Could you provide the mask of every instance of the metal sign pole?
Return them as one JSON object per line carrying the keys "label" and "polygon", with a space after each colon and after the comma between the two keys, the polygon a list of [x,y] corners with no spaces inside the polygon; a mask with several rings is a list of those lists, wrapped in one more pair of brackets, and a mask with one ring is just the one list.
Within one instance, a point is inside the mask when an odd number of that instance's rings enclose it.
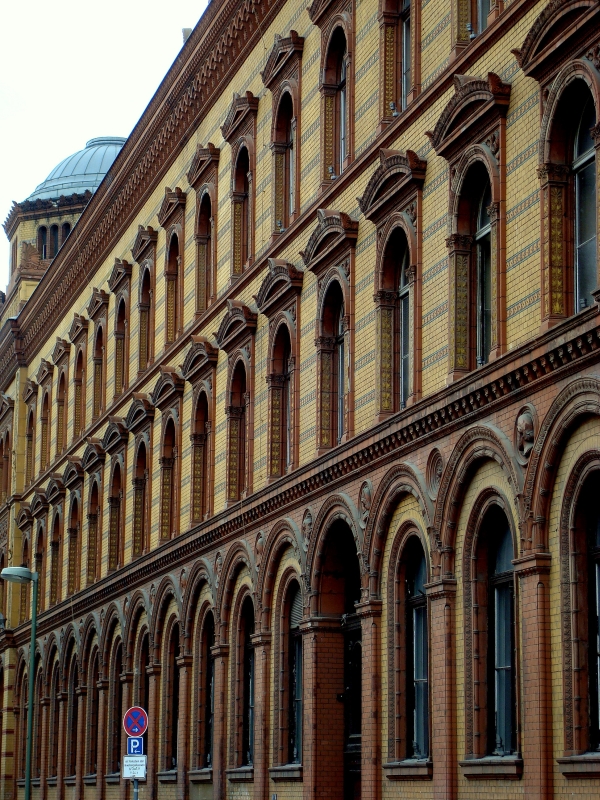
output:
{"label": "metal sign pole", "polygon": [[134,783],[133,788],[134,789],[133,796],[133,800],[139,800],[138,781],[138,779],[134,779]]}

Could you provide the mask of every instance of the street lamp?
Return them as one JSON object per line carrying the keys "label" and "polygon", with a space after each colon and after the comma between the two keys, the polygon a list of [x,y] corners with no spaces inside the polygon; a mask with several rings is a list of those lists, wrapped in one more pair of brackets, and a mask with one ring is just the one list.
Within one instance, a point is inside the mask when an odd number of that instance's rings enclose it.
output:
{"label": "street lamp", "polygon": [[31,768],[33,724],[34,681],[35,659],[35,651],[37,616],[38,586],[38,573],[30,570],[26,567],[7,567],[0,572],[0,577],[9,582],[20,584],[33,583],[33,590],[31,624],[31,631],[28,698],[26,755],[25,784],[25,800],[31,800]]}

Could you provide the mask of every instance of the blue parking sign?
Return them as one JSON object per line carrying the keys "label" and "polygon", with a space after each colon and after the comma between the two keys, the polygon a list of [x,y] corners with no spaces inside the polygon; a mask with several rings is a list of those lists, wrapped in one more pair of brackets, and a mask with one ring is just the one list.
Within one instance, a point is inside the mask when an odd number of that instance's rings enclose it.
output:
{"label": "blue parking sign", "polygon": [[143,737],[128,737],[127,742],[127,755],[143,755]]}

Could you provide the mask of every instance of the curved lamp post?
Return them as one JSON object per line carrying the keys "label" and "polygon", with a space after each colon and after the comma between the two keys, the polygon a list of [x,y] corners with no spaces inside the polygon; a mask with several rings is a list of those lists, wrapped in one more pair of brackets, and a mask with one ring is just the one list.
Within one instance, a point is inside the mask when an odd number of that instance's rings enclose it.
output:
{"label": "curved lamp post", "polygon": [[26,760],[25,777],[25,800],[31,800],[31,771],[32,749],[33,720],[34,686],[35,654],[38,592],[38,573],[30,570],[26,567],[7,567],[0,572],[0,577],[9,582],[20,584],[33,582],[33,591],[31,621],[31,640],[30,647],[27,725]]}

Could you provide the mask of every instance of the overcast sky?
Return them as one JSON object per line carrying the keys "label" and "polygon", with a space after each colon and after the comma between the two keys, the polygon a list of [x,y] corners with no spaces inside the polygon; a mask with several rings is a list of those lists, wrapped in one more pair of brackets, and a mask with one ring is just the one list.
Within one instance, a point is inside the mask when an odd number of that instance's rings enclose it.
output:
{"label": "overcast sky", "polygon": [[[183,44],[182,28],[195,26],[207,4],[207,0],[107,0],[95,3],[67,0],[7,0],[0,11],[0,223],[5,221],[13,200],[23,201],[61,160],[85,146],[86,141],[99,136],[128,136]],[[9,248],[3,228],[0,234],[0,288],[4,288],[8,279]]]}

